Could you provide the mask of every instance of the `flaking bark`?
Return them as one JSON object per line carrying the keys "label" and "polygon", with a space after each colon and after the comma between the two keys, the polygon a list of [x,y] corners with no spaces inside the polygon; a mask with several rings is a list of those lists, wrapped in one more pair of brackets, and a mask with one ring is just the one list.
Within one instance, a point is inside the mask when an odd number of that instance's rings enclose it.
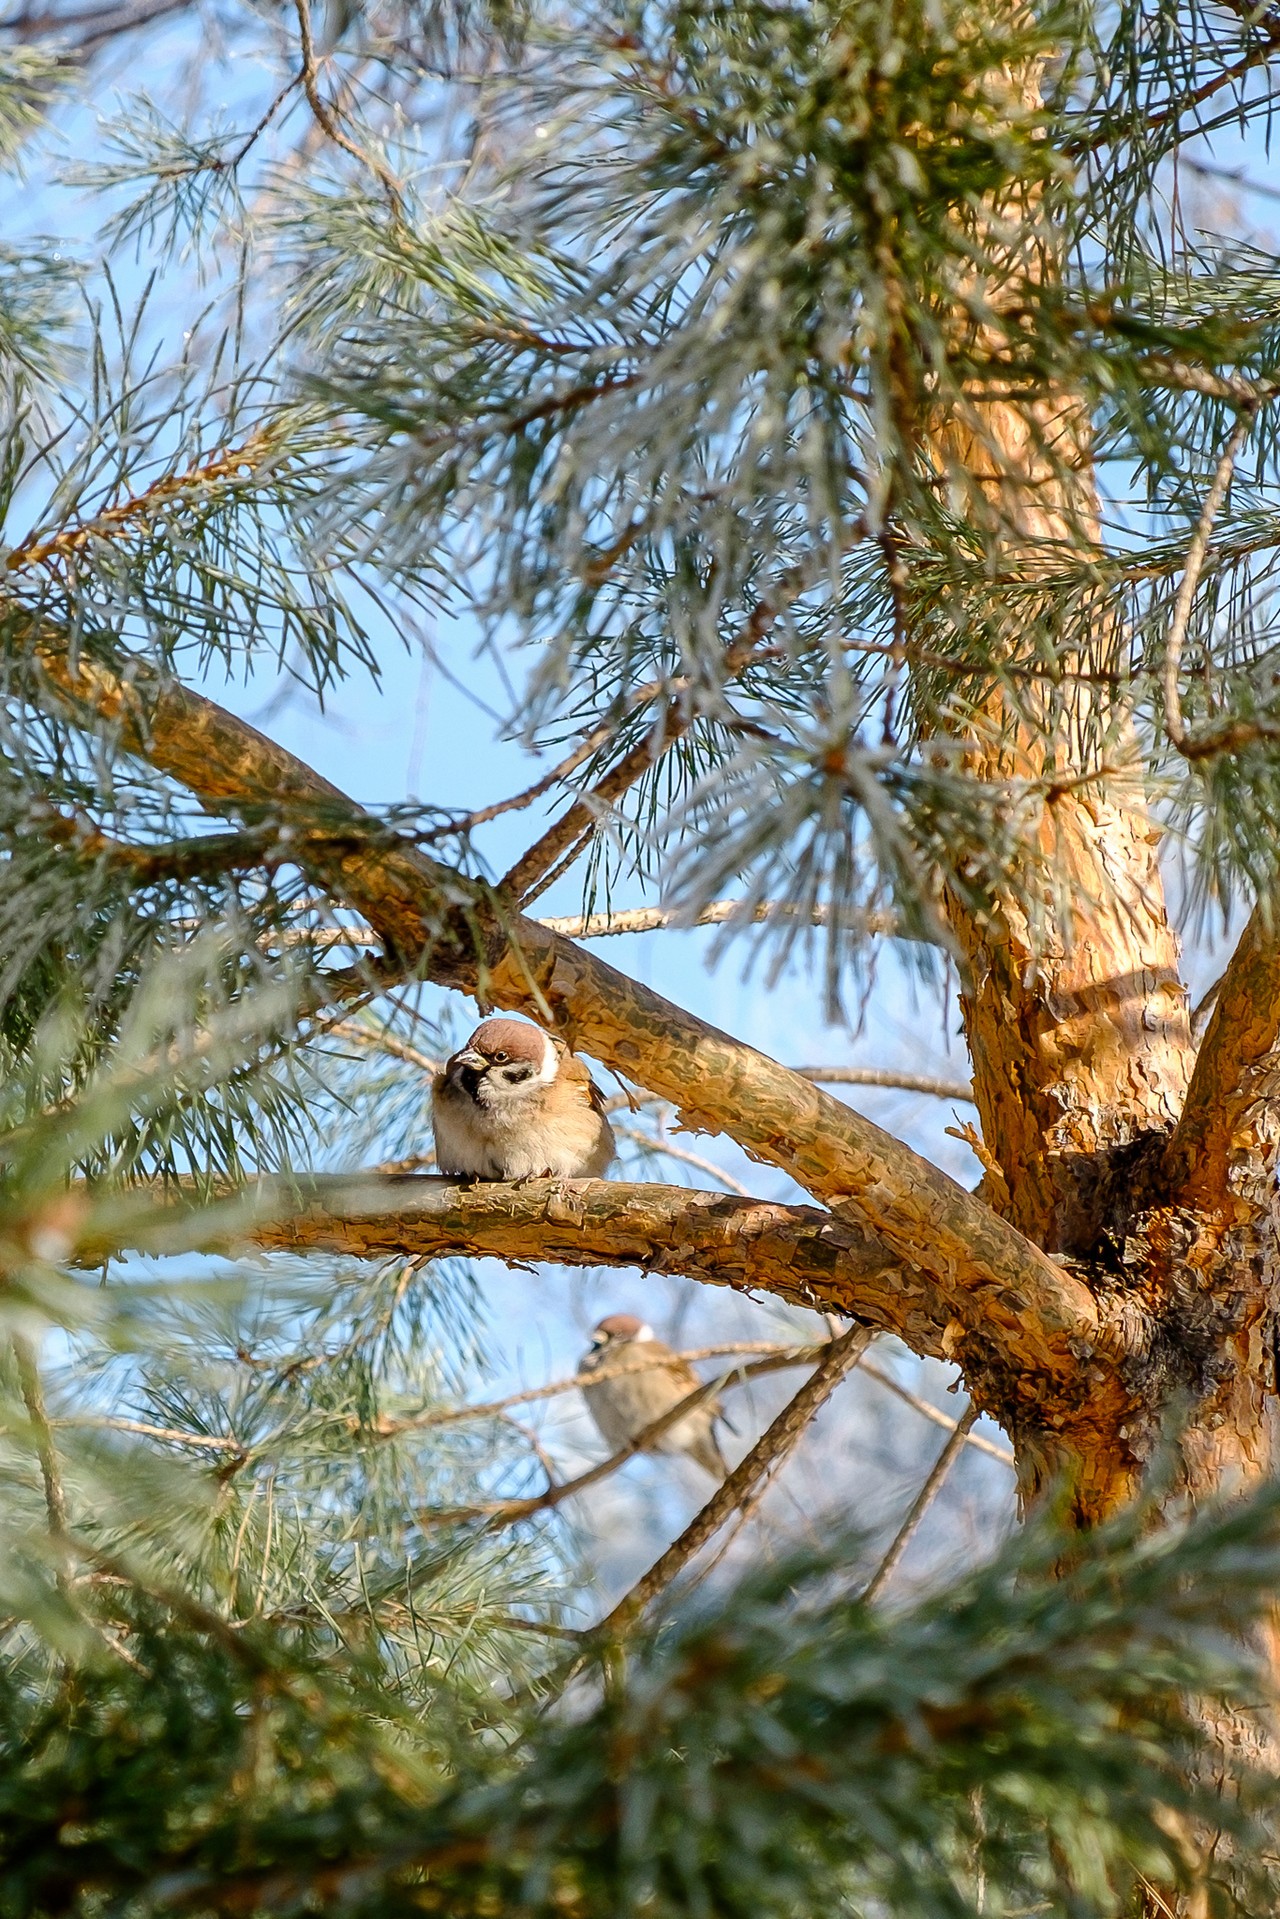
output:
{"label": "flaking bark", "polygon": [[[946,1357],[935,1286],[925,1276],[891,1256],[875,1238],[815,1207],[785,1205],[668,1185],[592,1180],[467,1184],[428,1175],[382,1177],[360,1174],[274,1178],[233,1193],[211,1207],[157,1193],[156,1203],[132,1204],[91,1217],[77,1254],[88,1265],[125,1250],[169,1254],[251,1247],[297,1254],[320,1250],[360,1258],[427,1258],[450,1254],[493,1257],[517,1266],[540,1260],[575,1266],[634,1265],[651,1274],[680,1275],[747,1293],[765,1292],[792,1305],[839,1313],[901,1337],[916,1351]],[[1037,1351],[1012,1352],[1012,1363],[1035,1367]]]}

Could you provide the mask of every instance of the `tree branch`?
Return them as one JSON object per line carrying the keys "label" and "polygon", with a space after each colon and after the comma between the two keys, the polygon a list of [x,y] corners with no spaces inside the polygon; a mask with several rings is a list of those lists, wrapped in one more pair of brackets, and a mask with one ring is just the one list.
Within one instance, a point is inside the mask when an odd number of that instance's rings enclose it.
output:
{"label": "tree branch", "polygon": [[664,1591],[736,1510],[757,1497],[765,1479],[783,1463],[834,1389],[858,1363],[874,1335],[872,1329],[857,1324],[829,1343],[810,1377],[772,1421],[750,1452],[730,1474],[681,1534],[590,1633],[591,1639],[612,1637],[625,1630],[654,1598]]}
{"label": "tree branch", "polygon": [[51,10],[36,12],[24,7],[16,16],[0,24],[0,30],[22,43],[75,35],[61,50],[67,61],[86,57],[114,38],[191,7],[193,0],[131,0],[126,4],[109,7],[97,6],[64,14]]}
{"label": "tree branch", "polygon": [[[861,1368],[862,1375],[879,1383],[929,1421],[949,1432],[954,1432],[960,1423],[922,1397],[913,1393],[890,1374],[869,1361],[863,1361]],[[1016,1467],[1015,1457],[1009,1449],[1002,1447],[980,1435],[970,1431],[965,1434],[966,1444],[1012,1469]]]}
{"label": "tree branch", "polygon": [[[762,901],[750,907],[741,900],[712,901],[689,918],[657,908],[624,909],[617,912],[542,918],[540,923],[554,932],[573,939],[589,939],[670,929],[687,930],[693,927],[734,922],[761,924],[776,918],[793,917],[796,909],[786,902]],[[837,922],[861,934],[906,937],[896,914],[869,913],[839,915]],[[832,916],[820,906],[804,916],[812,925],[828,925]]]}
{"label": "tree branch", "polygon": [[[1193,605],[1217,516],[1227,493],[1238,456],[1253,423],[1257,404],[1243,407],[1216,466],[1214,476],[1188,550],[1184,574],[1175,603],[1167,641],[1163,675],[1166,733],[1175,750],[1189,759],[1206,758],[1219,749],[1215,739],[1222,729],[1211,727],[1194,736],[1184,724],[1181,705],[1180,672],[1182,651]],[[1239,723],[1231,722],[1228,729],[1234,739]]]}
{"label": "tree branch", "polygon": [[718,1378],[706,1380],[640,1430],[617,1451],[565,1482],[550,1481],[541,1494],[498,1500],[486,1504],[452,1509],[426,1509],[418,1514],[419,1523],[437,1525],[484,1518],[487,1530],[515,1523],[557,1507],[611,1475],[643,1451],[654,1449],[658,1441],[688,1414],[718,1395],[724,1382]]}
{"label": "tree branch", "polygon": [[[512,909],[501,897],[389,832],[377,836],[362,809],[285,750],[215,704],[136,662],[130,679],[83,655],[73,664],[45,632],[34,647],[51,685],[90,719],[117,727],[123,742],[209,803],[252,811],[271,807],[323,827],[326,845],[309,848],[302,833],[298,855],[379,933],[393,958],[408,971],[548,1022],[573,1044],[672,1103],[690,1129],[729,1134],[752,1156],[781,1167],[846,1221],[873,1234],[914,1271],[920,1300],[927,1298],[932,1342],[950,1325],[952,1353],[963,1363],[998,1357],[1003,1369],[1076,1380],[1082,1352],[1104,1348],[1108,1339],[1092,1294],[975,1196],[863,1116],[770,1059],[691,1015]],[[335,844],[335,828],[345,820],[353,832],[349,845]]]}
{"label": "tree branch", "polygon": [[53,1437],[45,1405],[42,1385],[35,1348],[25,1336],[16,1333],[11,1340],[24,1404],[30,1421],[40,1466],[50,1533],[58,1541],[64,1540],[67,1531],[67,1506]]}
{"label": "tree branch", "polygon": [[354,159],[378,180],[396,217],[403,215],[403,199],[399,183],[387,165],[375,154],[369,152],[343,131],[333,106],[325,100],[319,88],[317,59],[313,41],[310,16],[310,0],[295,0],[295,12],[298,20],[302,61],[301,78],[306,97],[316,122],[328,139]]}
{"label": "tree branch", "polygon": [[1185,1202],[1201,1209],[1226,1205],[1233,1153],[1256,1145],[1249,1119],[1260,1098],[1259,1075],[1280,1042],[1280,930],[1275,909],[1258,905],[1248,921],[1217,990],[1213,1012],[1199,1050],[1180,1119],[1167,1144],[1164,1164],[1169,1189]]}
{"label": "tree branch", "polygon": [[268,460],[280,451],[267,431],[257,431],[238,447],[224,448],[189,469],[163,476],[140,494],[121,500],[85,521],[74,523],[43,539],[32,536],[20,542],[5,558],[5,572],[12,574],[37,566],[52,568],[70,562],[94,543],[111,539],[124,530],[177,503],[190,492],[197,494],[219,481],[238,483],[242,474],[257,481]]}
{"label": "tree branch", "polygon": [[863,1601],[870,1602],[884,1590],[933,1503],[969,1435],[970,1429],[978,1417],[978,1408],[971,1403],[954,1428],[883,1558],[862,1593]]}
{"label": "tree branch", "polygon": [[413,1259],[455,1254],[498,1258],[516,1266],[544,1260],[574,1266],[635,1265],[652,1274],[686,1275],[744,1292],[762,1291],[811,1310],[834,1311],[894,1331],[924,1351],[941,1354],[940,1335],[928,1316],[925,1291],[872,1237],[814,1207],[790,1206],[670,1185],[596,1180],[462,1183],[437,1176],[381,1177],[361,1174],[284,1177],[257,1182],[209,1208],[165,1193],[150,1211],[132,1193],[116,1221],[100,1205],[76,1256],[86,1265],[127,1250],[162,1255],[249,1246],[295,1254],[321,1250],[364,1259],[398,1255]]}
{"label": "tree branch", "polygon": [[[690,728],[699,714],[689,689],[683,687],[669,702],[660,723],[645,734],[589,792],[571,804],[567,811],[526,851],[501,881],[501,891],[523,904],[542,888],[540,884],[583,835],[593,832],[617,800]],[[725,649],[722,669],[726,679],[737,674],[751,661],[785,604],[803,590],[807,576],[801,568],[790,568],[773,590],[756,603],[738,635]]]}

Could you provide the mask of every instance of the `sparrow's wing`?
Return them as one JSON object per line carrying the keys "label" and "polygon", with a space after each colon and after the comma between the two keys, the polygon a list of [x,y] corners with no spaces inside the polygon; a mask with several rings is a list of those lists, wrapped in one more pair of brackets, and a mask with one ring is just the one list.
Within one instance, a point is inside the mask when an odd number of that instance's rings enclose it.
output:
{"label": "sparrow's wing", "polygon": [[607,1105],[606,1096],[592,1078],[588,1075],[587,1082],[588,1094],[592,1107],[599,1116],[603,1118],[607,1116]]}
{"label": "sparrow's wing", "polygon": [[606,1105],[605,1096],[593,1079],[588,1068],[571,1053],[565,1052],[560,1068],[560,1077],[574,1081],[583,1087],[592,1107],[601,1117],[605,1117]]}
{"label": "sparrow's wing", "polygon": [[699,1390],[705,1383],[689,1364],[681,1359],[662,1342],[655,1340],[638,1343],[633,1350],[642,1357],[637,1363],[642,1364],[657,1362],[662,1365],[674,1388],[678,1389],[680,1398]]}

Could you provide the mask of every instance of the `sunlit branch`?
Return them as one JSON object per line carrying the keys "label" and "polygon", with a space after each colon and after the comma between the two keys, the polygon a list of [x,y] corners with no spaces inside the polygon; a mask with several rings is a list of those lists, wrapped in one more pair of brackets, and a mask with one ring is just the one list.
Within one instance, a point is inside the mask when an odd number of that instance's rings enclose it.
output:
{"label": "sunlit branch", "polygon": [[1198,1055],[1180,1118],[1166,1146],[1165,1167],[1172,1191],[1189,1202],[1214,1207],[1226,1202],[1233,1150],[1248,1143],[1251,1113],[1257,1108],[1264,1089],[1260,1082],[1280,1044],[1280,933],[1274,905],[1255,907],[1217,989],[1212,1013]]}
{"label": "sunlit branch", "polygon": [[[693,914],[683,915],[656,908],[621,909],[615,912],[540,918],[539,923],[551,931],[571,939],[590,939],[671,929],[688,930],[694,927],[731,923],[756,924],[797,916],[799,910],[788,902],[764,901],[749,906],[742,901],[726,900],[710,902]],[[820,905],[803,913],[807,922],[816,925],[837,924],[864,935],[905,936],[897,916],[889,913],[835,913]]]}
{"label": "sunlit branch", "polygon": [[141,494],[122,501],[86,521],[68,526],[44,538],[29,536],[10,551],[5,560],[5,571],[12,575],[40,565],[46,567],[71,561],[95,542],[109,540],[190,495],[197,496],[216,483],[235,480],[243,472],[258,476],[268,457],[282,450],[267,431],[260,430],[238,447],[223,450],[183,472],[163,476]]}
{"label": "sunlit branch", "polygon": [[860,1317],[940,1353],[940,1331],[930,1329],[919,1279],[899,1272],[896,1260],[869,1236],[815,1207],[795,1207],[671,1185],[599,1180],[464,1183],[430,1176],[379,1178],[366,1174],[279,1177],[242,1189],[218,1207],[165,1203],[161,1192],[153,1209],[133,1195],[116,1226],[104,1208],[86,1232],[77,1256],[91,1264],[113,1251],[133,1250],[163,1254],[248,1246],[293,1253],[323,1250],[358,1258],[426,1258],[450,1254],[495,1257],[520,1266],[539,1259],[574,1266],[638,1266],[648,1273],[683,1274],[742,1291],[766,1291],[794,1305]]}

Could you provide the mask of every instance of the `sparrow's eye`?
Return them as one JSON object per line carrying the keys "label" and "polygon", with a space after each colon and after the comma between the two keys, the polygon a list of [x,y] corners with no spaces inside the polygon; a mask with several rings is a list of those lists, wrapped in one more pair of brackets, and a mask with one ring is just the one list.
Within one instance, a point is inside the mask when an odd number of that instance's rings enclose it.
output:
{"label": "sparrow's eye", "polygon": [[491,1056],[492,1061],[496,1064],[504,1063],[508,1060],[509,1054],[504,1050],[499,1050],[494,1052]]}

